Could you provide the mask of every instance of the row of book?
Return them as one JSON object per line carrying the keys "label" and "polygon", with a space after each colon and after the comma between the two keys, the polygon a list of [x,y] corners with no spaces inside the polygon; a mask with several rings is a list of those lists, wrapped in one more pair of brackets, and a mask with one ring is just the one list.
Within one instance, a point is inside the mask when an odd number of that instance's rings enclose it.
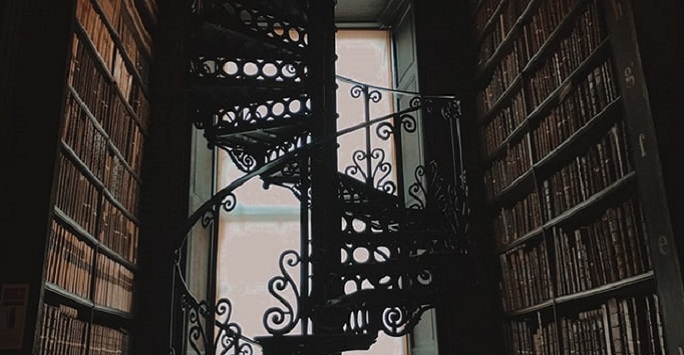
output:
{"label": "row of book", "polygon": [[557,323],[545,321],[537,314],[537,319],[512,320],[504,324],[504,333],[508,354],[536,354],[561,355],[584,354],[615,355],[633,354],[638,355],[666,355],[659,300],[657,294],[624,298],[611,298],[592,308],[575,314],[562,316]]}
{"label": "row of book", "polygon": [[[143,75],[147,79],[149,72],[149,46],[141,44],[135,37],[149,37],[142,34],[145,30],[140,26],[133,26],[129,1],[122,1],[118,4],[106,4],[111,2],[107,0],[100,2],[94,0],[77,0],[76,15],[78,22],[84,30],[109,74],[113,79],[125,100],[130,103],[141,99],[141,97],[132,95],[134,86],[143,86],[147,84],[142,82]],[[136,74],[141,77],[140,81],[135,79]],[[109,14],[115,18],[108,18]],[[128,63],[124,57],[130,60]]]}
{"label": "row of book", "polygon": [[482,33],[482,37],[480,43],[480,50],[478,56],[478,61],[481,66],[484,63],[495,53],[499,46],[511,31],[520,15],[526,8],[530,0],[519,0],[517,1],[509,0],[502,3],[497,15],[492,20],[492,28],[485,33]]}
{"label": "row of book", "polygon": [[46,355],[87,354],[87,349],[88,323],[78,318],[78,311],[74,308],[63,305],[54,306],[44,303],[42,313],[42,323],[40,335],[40,345],[39,354]]}
{"label": "row of book", "polygon": [[[605,36],[601,30],[598,21],[598,12],[595,2],[591,2],[582,14],[576,19],[571,32],[561,40],[553,54],[546,58],[543,65],[532,73],[527,81],[533,106],[538,106],[583,62],[585,58],[595,50]],[[555,19],[553,24],[554,28],[560,23],[558,16],[547,16],[548,13],[555,13],[571,6],[571,2],[543,2],[529,24],[523,27],[521,36],[515,39],[515,43],[508,54],[498,63],[489,79],[489,83],[478,95],[478,105],[481,111],[488,111],[498,101],[501,96],[517,79],[530,59],[540,50],[541,46],[546,37],[539,35],[540,31],[536,29],[535,20],[540,21],[540,26],[547,20]]]}
{"label": "row of book", "polygon": [[[118,13],[112,13],[107,11],[103,11],[106,17],[109,18],[110,23],[115,24],[116,31],[122,43],[123,49],[130,60],[135,67],[135,71],[139,76],[142,83],[133,85],[139,88],[148,86],[149,78],[151,49],[150,46],[151,39],[136,12],[132,1],[126,0],[123,4],[121,11]],[[113,0],[98,0],[100,4]]]}
{"label": "row of book", "polygon": [[542,212],[538,194],[535,189],[530,194],[519,200],[511,207],[507,207],[501,208],[497,216],[496,222],[494,225],[494,236],[499,246],[505,246],[524,236],[542,225]]}
{"label": "row of book", "polygon": [[98,220],[98,207],[100,203],[101,194],[97,187],[75,164],[75,163],[63,153],[58,156],[59,169],[56,181],[56,193],[55,206],[65,213],[82,228],[91,235],[96,235],[96,231]]}
{"label": "row of book", "polygon": [[[116,214],[110,213],[104,216],[101,210],[109,208],[108,204],[116,204],[119,209],[124,208],[126,212],[119,211],[127,216],[135,216],[138,210],[138,197],[140,189],[139,181],[123,167],[115,156],[108,155],[106,165],[111,167],[103,182],[99,182],[89,176],[82,165],[77,161],[78,157],[70,157],[65,153],[61,153],[58,158],[59,168],[56,184],[56,194],[55,205],[92,236],[102,236],[104,241],[111,237],[100,234],[109,231],[123,233],[129,236],[131,231],[127,225],[127,231],[122,230],[102,229],[110,225],[115,226],[121,225],[109,219],[118,218]],[[127,259],[133,256],[124,251],[135,247],[131,246],[119,249]],[[105,191],[101,190],[100,184],[105,187]],[[103,224],[98,231],[98,223]]]}
{"label": "row of book", "polygon": [[104,131],[108,139],[118,150],[136,174],[140,174],[144,133],[138,121],[138,117],[116,92],[115,88],[101,71],[93,53],[88,46],[84,45],[78,35],[74,35],[73,45],[73,56],[71,62],[69,79],[68,83],[73,90],[67,102],[64,125],[65,129],[71,129],[71,121],[76,120],[88,112],[92,115],[97,122],[97,126]]}
{"label": "row of book", "polygon": [[135,175],[128,169],[124,162],[115,155],[107,155],[110,173],[106,174],[103,183],[106,188],[108,193],[111,194],[112,198],[122,205],[130,215],[137,216],[139,208],[138,201],[141,189],[141,181],[139,177]]}
{"label": "row of book", "polygon": [[140,122],[142,132],[146,132],[149,130],[151,113],[151,108],[150,103],[146,96],[146,93],[140,85],[133,85],[131,92],[131,100],[130,104],[132,109],[135,113],[138,121]]}
{"label": "row of book", "polygon": [[51,230],[49,236],[47,248],[47,258],[45,274],[45,279],[61,288],[84,298],[89,298],[91,290],[92,266],[93,262],[94,250],[92,246],[81,240],[77,236],[73,231],[54,219],[51,223]]}
{"label": "row of book", "polygon": [[103,254],[98,254],[96,259],[95,282],[95,287],[93,297],[93,301],[97,304],[120,310],[126,312],[132,312],[133,308],[134,273],[123,265]]}
{"label": "row of book", "polygon": [[553,228],[557,291],[558,295],[570,294],[593,288],[645,273],[652,269],[645,224],[638,201],[630,199],[619,205],[609,208],[594,220],[584,225],[569,230]]}
{"label": "row of book", "polygon": [[501,275],[500,287],[503,311],[511,311],[535,305],[554,297],[550,265],[546,244],[542,241],[532,246],[521,245],[499,256]]}
{"label": "row of book", "polygon": [[[534,107],[538,106],[553,91],[596,49],[605,36],[599,25],[597,8],[594,0],[588,5],[583,13],[574,19],[572,31],[562,39],[552,54],[544,61],[542,66],[530,75],[527,85],[531,94],[531,99]],[[502,95],[520,75],[531,57],[538,53],[548,34],[544,34],[540,28],[555,29],[560,23],[562,18],[574,2],[567,0],[556,2],[543,2],[529,23],[523,27],[521,36],[515,39],[514,44],[509,51],[496,65],[487,85],[478,95],[478,105],[483,112],[489,111]]]}
{"label": "row of book", "polygon": [[[145,32],[132,0],[77,0],[75,12],[76,22],[72,40],[62,127],[62,151],[57,160],[55,215],[47,247],[46,280],[71,293],[92,301],[96,310],[101,306],[132,313],[134,272],[128,262],[136,263],[139,227],[137,219],[143,146],[149,122],[150,106],[146,93],[150,60],[149,35]],[[46,304],[43,313],[40,354],[129,354],[129,334],[113,327],[93,323],[92,308],[84,315],[65,305],[53,306]],[[146,1],[143,6],[148,7],[151,1]]]}
{"label": "row of book", "polygon": [[[523,92],[519,89],[511,98],[506,105],[501,108],[493,118],[485,124],[483,131],[483,143],[485,156],[488,157],[496,151],[512,132],[520,126],[525,121],[527,114]],[[482,117],[487,113],[480,107],[480,117]]]}
{"label": "row of book", "polygon": [[646,297],[623,299],[619,301],[614,299],[608,302],[606,306],[610,319],[612,346],[615,354],[645,354],[662,355],[666,354],[660,304],[658,296],[654,294]]}
{"label": "row of book", "polygon": [[[108,19],[110,23],[115,23],[112,19],[118,19],[122,10],[124,1],[120,0],[96,0],[95,2],[98,6],[104,16]],[[78,17],[84,22],[86,21],[86,17],[80,16]],[[80,15],[86,15],[85,13]]]}
{"label": "row of book", "polygon": [[576,18],[573,29],[568,36],[562,39],[551,56],[547,58],[543,65],[530,76],[529,83],[532,105],[537,107],[558,87],[568,78],[601,43],[604,37],[598,26],[598,13],[595,2],[592,2],[581,15]]}
{"label": "row of book", "polygon": [[103,185],[114,199],[132,213],[137,212],[137,202],[135,197],[140,187],[140,178],[133,172],[131,167],[122,159],[117,149],[110,144],[103,133],[87,115],[81,114],[78,119],[69,120],[70,125],[64,128],[62,137],[65,145],[77,158],[82,169],[93,176],[97,181],[92,183]]}
{"label": "row of book", "polygon": [[107,199],[103,199],[102,205],[100,223],[97,239],[110,249],[126,260],[132,263],[137,263],[137,255],[139,232],[139,227],[137,223],[129,218],[119,207],[112,203]]}
{"label": "row of book", "polygon": [[105,65],[107,69],[111,74],[114,55],[116,48],[116,43],[112,40],[111,35],[105,23],[102,18],[95,9],[91,0],[76,0],[76,18],[87,34]]}
{"label": "row of book", "polygon": [[[95,255],[94,247],[81,239],[72,229],[59,221],[53,219],[47,247],[47,260],[45,274],[46,281],[50,282],[67,291],[87,299],[92,299],[95,303],[128,312],[132,311],[132,298],[134,275],[132,271],[116,261],[102,254]],[[95,288],[91,291],[94,273]]]}
{"label": "row of book", "polygon": [[474,4],[472,8],[478,11],[474,13],[473,20],[473,25],[475,29],[476,35],[481,34],[485,27],[492,17],[502,1],[510,1],[508,0],[478,0],[479,4]]}
{"label": "row of book", "polygon": [[610,62],[606,61],[602,65],[598,66],[588,75],[584,81],[579,82],[560,104],[551,110],[549,114],[540,121],[538,126],[532,132],[536,161],[540,160],[594,118],[619,96],[613,78]]}
{"label": "row of book", "polygon": [[494,161],[491,165],[484,173],[484,177],[485,189],[488,199],[493,199],[497,194],[505,189],[518,177],[532,168],[532,158],[530,150],[530,143],[526,134],[519,142],[509,146],[502,158]]}
{"label": "row of book", "polygon": [[625,134],[622,120],[618,121],[597,144],[589,146],[587,150],[542,182],[542,191],[545,214],[544,218],[551,219],[605,189],[632,172],[631,155],[625,141]]}
{"label": "row of book", "polygon": [[103,182],[107,170],[106,163],[106,157],[110,149],[117,149],[114,147],[110,147],[109,139],[106,133],[102,129],[96,121],[95,123],[81,107],[72,93],[68,91],[66,100],[64,126],[62,133],[62,139],[74,152],[96,178]]}
{"label": "row of book", "polygon": [[45,303],[43,307],[40,337],[39,354],[44,355],[100,355],[129,354],[129,335],[121,330],[97,324],[91,324],[87,321],[80,319],[78,310],[74,308],[64,305],[53,306]]}
{"label": "row of book", "polygon": [[507,91],[512,84],[517,80],[520,75],[518,52],[515,48],[513,50],[506,54],[494,68],[487,85],[483,90],[478,93],[478,98],[480,107],[480,111],[487,112],[499,101],[503,93]]}
{"label": "row of book", "polygon": [[506,354],[525,355],[555,355],[559,354],[558,329],[553,322],[545,321],[542,320],[540,313],[537,313],[536,319],[524,320],[511,320],[504,323],[504,342],[506,346]]}
{"label": "row of book", "polygon": [[126,355],[130,353],[130,336],[128,333],[121,330],[97,324],[92,324],[90,327],[89,355]]}
{"label": "row of book", "polygon": [[87,170],[106,188],[109,193],[131,213],[137,213],[137,194],[140,188],[140,180],[139,173],[142,151],[142,136],[139,130],[135,130],[135,134],[130,137],[129,143],[123,143],[128,150],[138,149],[137,154],[131,154],[137,157],[134,161],[137,165],[137,172],[122,158],[119,149],[111,142],[101,126],[82,110],[76,99],[74,94],[69,94],[67,100],[66,123],[62,131],[62,140],[84,165]]}
{"label": "row of book", "polygon": [[556,1],[542,1],[539,7],[529,20],[525,21],[525,25],[521,28],[520,38],[515,45],[518,50],[521,60],[521,69],[527,62],[531,58],[536,54],[551,35],[560,25],[576,3],[584,2],[587,0],[558,0]]}
{"label": "row of book", "polygon": [[[570,294],[594,288],[648,272],[652,268],[647,239],[645,223],[636,200],[630,199],[605,211],[594,220],[584,225],[569,229],[552,228],[553,240],[553,256],[547,253],[546,245],[543,241],[533,246],[521,245],[500,255],[502,304],[505,311],[511,311],[540,303],[552,297]],[[549,266],[549,259],[555,264],[552,272]]]}

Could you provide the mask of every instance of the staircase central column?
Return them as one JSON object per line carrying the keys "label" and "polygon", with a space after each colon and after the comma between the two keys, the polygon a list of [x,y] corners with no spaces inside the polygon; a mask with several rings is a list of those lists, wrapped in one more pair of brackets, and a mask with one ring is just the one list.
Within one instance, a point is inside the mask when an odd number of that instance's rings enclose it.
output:
{"label": "staircase central column", "polygon": [[[315,123],[312,138],[314,143],[324,140],[325,144],[313,155],[311,171],[311,195],[312,203],[311,212],[313,271],[311,297],[314,307],[324,304],[327,300],[336,298],[342,294],[342,286],[339,278],[331,274],[335,266],[340,261],[338,236],[341,228],[340,210],[336,177],[337,167],[337,147],[334,138],[336,131],[336,117],[335,47],[334,0],[311,0],[311,22],[309,34],[311,78],[312,86],[310,90],[312,101],[312,112]],[[344,318],[339,319],[327,312],[323,317],[313,316],[313,334],[341,334]]]}

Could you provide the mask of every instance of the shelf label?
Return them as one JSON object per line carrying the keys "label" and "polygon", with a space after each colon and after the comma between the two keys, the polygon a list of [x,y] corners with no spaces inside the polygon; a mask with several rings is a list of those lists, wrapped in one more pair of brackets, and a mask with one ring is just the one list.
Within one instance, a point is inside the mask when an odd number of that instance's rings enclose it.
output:
{"label": "shelf label", "polygon": [[0,297],[0,349],[22,349],[26,316],[29,284],[7,284],[2,286]]}
{"label": "shelf label", "polygon": [[667,238],[663,235],[661,235],[658,239],[658,248],[661,255],[667,255],[669,252],[669,244]]}
{"label": "shelf label", "polygon": [[639,144],[641,152],[641,157],[644,158],[647,156],[646,148],[645,145],[646,137],[644,133],[640,133],[639,136]]}
{"label": "shelf label", "polygon": [[633,88],[636,84],[636,78],[633,72],[633,68],[634,64],[630,62],[630,65],[625,68],[623,74],[624,72],[624,75],[626,86],[629,89]]}

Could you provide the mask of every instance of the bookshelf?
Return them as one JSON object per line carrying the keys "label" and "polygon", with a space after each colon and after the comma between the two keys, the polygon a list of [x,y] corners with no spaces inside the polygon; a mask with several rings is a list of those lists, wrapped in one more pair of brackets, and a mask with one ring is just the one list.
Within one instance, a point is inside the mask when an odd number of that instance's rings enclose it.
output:
{"label": "bookshelf", "polygon": [[151,40],[143,21],[153,18],[154,2],[144,2],[147,13],[141,14],[132,0],[76,0],[73,8],[63,95],[62,111],[52,188],[53,200],[45,246],[42,292],[32,348],[36,354],[79,353],[95,354],[104,353],[130,354],[133,325],[136,313],[135,304],[139,235],[141,226],[139,204],[142,186],[142,154],[149,129],[150,107],[148,85],[152,57]]}
{"label": "bookshelf", "polygon": [[500,310],[505,353],[564,354],[581,353],[638,354],[673,354],[684,351],[681,330],[682,284],[678,257],[669,248],[674,244],[662,179],[657,153],[648,150],[655,136],[640,62],[629,0],[481,0],[474,5],[472,19],[477,51],[477,124],[481,139],[482,175],[487,214],[495,247],[495,263],[501,301]]}

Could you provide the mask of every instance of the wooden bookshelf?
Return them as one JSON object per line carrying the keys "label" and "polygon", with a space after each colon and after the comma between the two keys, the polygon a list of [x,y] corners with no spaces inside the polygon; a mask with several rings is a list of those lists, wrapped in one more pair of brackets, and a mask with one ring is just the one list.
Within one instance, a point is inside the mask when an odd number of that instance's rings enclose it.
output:
{"label": "wooden bookshelf", "polygon": [[681,280],[677,257],[655,252],[659,237],[664,245],[674,244],[662,230],[664,214],[655,206],[667,204],[648,193],[657,181],[657,156],[646,160],[639,144],[648,126],[647,103],[637,103],[638,58],[633,57],[636,46],[627,19],[630,9],[626,1],[580,0],[481,0],[474,6],[473,23],[478,51],[477,119],[482,143],[483,180],[491,232],[495,247],[501,303],[501,321],[506,353],[565,354],[571,353],[652,354],[672,354],[681,349],[680,315],[668,316],[667,310],[681,305]]}
{"label": "wooden bookshelf", "polygon": [[[142,153],[149,126],[148,80],[152,52],[150,39],[133,2],[128,0],[76,0],[64,92],[63,112],[53,188],[54,202],[46,245],[42,308],[42,315],[36,328],[38,342],[33,346],[37,354],[75,353],[93,354],[106,353],[129,354],[135,312],[134,305],[140,222],[138,204],[142,187]],[[147,11],[155,9],[153,1],[146,4]]]}

